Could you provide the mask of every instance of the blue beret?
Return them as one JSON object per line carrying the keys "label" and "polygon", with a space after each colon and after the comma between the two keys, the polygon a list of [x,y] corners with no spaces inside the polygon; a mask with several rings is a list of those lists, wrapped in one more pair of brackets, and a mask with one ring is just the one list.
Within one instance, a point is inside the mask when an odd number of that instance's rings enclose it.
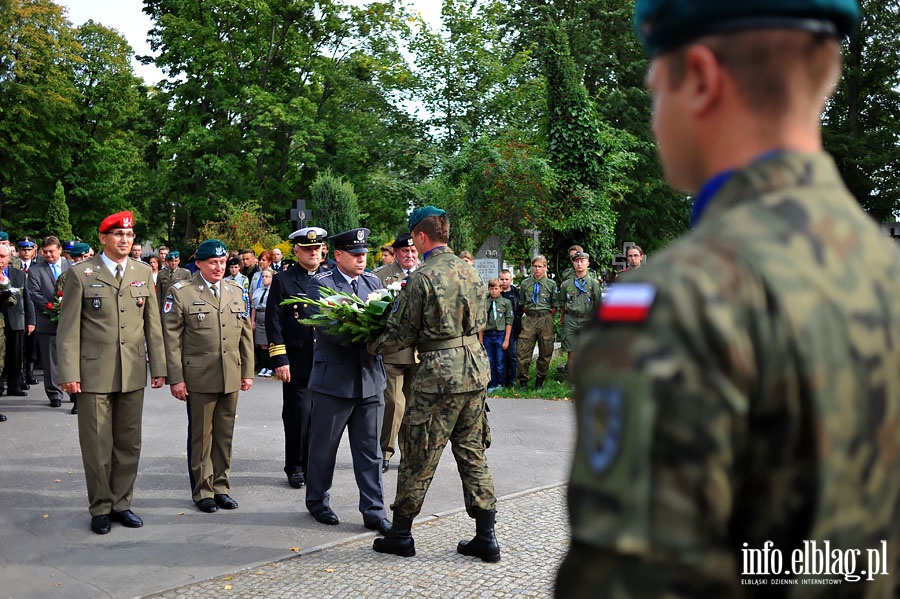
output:
{"label": "blue beret", "polygon": [[71,251],[78,242],[75,240],[68,240],[62,243],[62,249],[66,252],[72,253],[71,252]]}
{"label": "blue beret", "polygon": [[442,216],[446,214],[444,210],[431,206],[424,206],[413,211],[408,220],[408,229],[410,232],[423,220],[428,217],[435,216]]}
{"label": "blue beret", "polygon": [[218,240],[213,239],[211,240],[206,240],[199,245],[194,256],[195,261],[200,261],[212,258],[219,258],[227,256],[227,249],[224,243]]}
{"label": "blue beret", "polygon": [[634,25],[648,55],[653,56],[682,46],[705,35],[728,33],[757,29],[797,29],[834,37],[847,36],[856,28],[859,18],[859,6],[856,0],[635,0]]}

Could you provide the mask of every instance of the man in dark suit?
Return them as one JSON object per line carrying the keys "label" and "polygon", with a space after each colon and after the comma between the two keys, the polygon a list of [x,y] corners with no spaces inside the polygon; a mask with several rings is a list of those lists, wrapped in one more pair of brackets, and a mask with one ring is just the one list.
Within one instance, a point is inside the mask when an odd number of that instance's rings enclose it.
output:
{"label": "man in dark suit", "polygon": [[283,382],[283,404],[282,415],[285,437],[285,462],[284,469],[290,486],[299,489],[305,484],[308,462],[309,428],[312,399],[308,385],[313,363],[313,331],[311,327],[299,324],[299,320],[311,316],[310,308],[300,303],[282,306],[281,302],[285,299],[307,295],[310,282],[313,276],[320,272],[321,246],[327,234],[326,230],[316,227],[307,227],[292,233],[290,237],[294,244],[293,251],[299,262],[297,266],[276,274],[270,287],[265,326],[269,347],[269,356],[277,379]]}
{"label": "man in dark suit", "polygon": [[[34,368],[38,360],[37,343],[37,334],[26,335],[25,342],[24,358],[25,362],[25,385],[23,388],[28,389],[30,385],[36,385],[38,382],[34,375]],[[36,256],[37,250],[36,241],[31,237],[25,236],[18,241],[16,245],[21,265],[20,268],[27,276],[30,268],[37,265],[40,261]]]}
{"label": "man in dark suit", "polygon": [[130,510],[140,456],[143,400],[149,362],[152,388],[160,388],[165,383],[166,365],[164,343],[150,265],[128,258],[134,238],[134,218],[132,212],[124,211],[109,216],[101,222],[98,235],[104,251],[92,259],[78,263],[66,277],[59,324],[59,370],[63,391],[78,395],[78,430],[91,516],[91,530],[97,534],[108,534],[111,520],[130,528],[142,527],[143,521]]}
{"label": "man in dark suit", "polygon": [[6,351],[3,367],[4,379],[0,385],[5,383],[8,396],[26,396],[27,394],[23,387],[24,377],[23,365],[25,336],[32,334],[35,328],[34,308],[26,288],[26,274],[19,269],[9,266],[10,254],[9,246],[0,245],[0,271],[3,275],[1,281],[9,284],[0,286],[0,309],[3,313]]}
{"label": "man in dark suit", "polygon": [[[337,450],[344,430],[348,429],[352,460],[360,495],[359,505],[366,528],[386,534],[391,528],[384,506],[381,465],[382,457],[379,440],[383,420],[385,375],[381,357],[369,354],[364,343],[329,335],[317,329],[309,387],[312,392],[312,404],[307,481],[306,507],[318,522],[336,526],[340,521],[329,505],[329,490],[332,484]],[[368,230],[360,227],[328,238],[334,244],[336,268],[313,276],[309,286],[309,298],[318,299],[340,291],[365,299],[372,292],[383,287],[377,276],[365,272]]]}
{"label": "man in dark suit", "polygon": [[60,407],[63,395],[57,376],[57,322],[52,322],[44,310],[48,303],[52,303],[57,293],[57,277],[69,268],[69,263],[61,257],[62,247],[58,238],[54,236],[44,237],[41,250],[45,262],[32,266],[29,270],[27,285],[35,311],[36,332],[43,366],[44,389],[52,407]]}

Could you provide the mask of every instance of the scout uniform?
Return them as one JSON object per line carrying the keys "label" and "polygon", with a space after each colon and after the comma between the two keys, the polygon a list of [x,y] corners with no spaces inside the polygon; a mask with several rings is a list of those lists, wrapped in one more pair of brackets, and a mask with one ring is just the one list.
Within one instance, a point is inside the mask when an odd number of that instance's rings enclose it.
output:
{"label": "scout uniform", "polygon": [[501,386],[505,383],[505,366],[507,350],[502,349],[503,342],[506,337],[507,326],[510,326],[510,340],[512,336],[511,328],[514,322],[514,313],[512,303],[501,295],[495,299],[489,295],[485,299],[485,309],[487,316],[485,328],[483,333],[484,345],[489,359],[491,370],[491,378],[488,384],[489,389]]}
{"label": "scout uniform", "polygon": [[[694,197],[694,230],[642,268],[626,273],[612,286],[598,313],[599,322],[586,330],[574,364],[578,437],[569,488],[572,545],[557,577],[557,596],[682,597],[893,597],[898,593],[900,477],[896,476],[900,434],[900,253],[848,192],[831,157],[813,148],[804,152],[775,148],[753,160],[739,161],[733,171],[715,174]],[[854,0],[741,1],[637,0],[635,23],[651,56],[684,47],[685,56],[701,59],[710,50],[692,44],[707,34],[738,31],[752,41],[756,30],[778,29],[784,38],[837,52],[836,38],[854,30],[859,14]],[[715,97],[725,103],[708,122],[691,112],[691,124],[711,131],[716,119],[747,112],[740,97]],[[809,554],[829,548],[861,558],[827,570]],[[677,89],[663,88],[686,107],[707,92],[684,82]],[[819,132],[818,122],[786,122],[806,136]],[[807,59],[789,55],[789,68],[804,68]],[[667,68],[671,54],[654,58],[654,67]],[[695,158],[699,161],[716,149],[701,145]],[[860,557],[878,552],[882,568]],[[685,136],[667,138],[675,143],[697,132],[686,126]],[[679,119],[675,106],[664,106],[669,118]],[[750,111],[754,119],[765,122],[767,115]],[[758,563],[776,553],[779,562]],[[708,62],[706,72],[726,67]]]}
{"label": "scout uniform", "polygon": [[[214,498],[221,505],[221,496],[230,494],[230,474],[233,432],[237,401],[243,379],[253,379],[253,340],[248,316],[249,308],[245,290],[232,281],[219,281],[219,291],[215,294],[199,270],[190,281],[179,281],[171,286],[165,300],[162,317],[170,385],[185,382],[188,394],[187,404],[189,440],[188,451],[192,496],[195,503]],[[216,240],[208,240],[199,245],[195,258],[197,262],[227,255],[224,244]]]}
{"label": "scout uniform", "polygon": [[[602,299],[602,288],[596,279],[587,274],[582,278],[571,277],[563,282],[558,293],[558,304],[562,310],[561,323],[561,349],[566,352],[573,351],[579,334],[584,327],[592,318]],[[583,253],[576,253],[572,259],[588,256]]]}
{"label": "scout uniform", "polygon": [[517,379],[520,386],[526,387],[528,383],[533,352],[536,342],[539,350],[536,366],[536,387],[540,388],[548,372],[552,356],[555,337],[554,330],[554,314],[557,303],[557,284],[546,275],[540,279],[530,276],[523,280],[519,287],[519,297],[524,313],[518,347]]}

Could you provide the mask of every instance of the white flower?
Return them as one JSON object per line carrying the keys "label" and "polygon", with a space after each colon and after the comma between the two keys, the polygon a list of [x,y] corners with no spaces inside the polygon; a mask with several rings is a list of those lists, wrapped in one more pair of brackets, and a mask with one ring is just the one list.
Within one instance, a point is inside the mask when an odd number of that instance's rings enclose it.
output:
{"label": "white flower", "polygon": [[389,286],[388,284],[387,289],[391,291],[397,292],[401,291],[403,286],[401,281],[394,281]]}
{"label": "white flower", "polygon": [[366,303],[370,303],[372,301],[379,301],[389,299],[391,299],[390,288],[382,289],[376,290],[372,292],[368,295],[366,299]]}

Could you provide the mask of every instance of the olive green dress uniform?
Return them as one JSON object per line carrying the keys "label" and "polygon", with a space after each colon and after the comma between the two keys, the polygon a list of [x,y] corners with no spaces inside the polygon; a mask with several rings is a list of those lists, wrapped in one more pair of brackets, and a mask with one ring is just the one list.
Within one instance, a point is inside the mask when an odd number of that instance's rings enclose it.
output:
{"label": "olive green dress uniform", "polygon": [[[416,362],[415,350],[411,347],[393,353],[382,355],[386,378],[384,419],[380,442],[384,460],[389,461],[396,452],[395,442],[396,440],[402,453],[402,438],[399,433],[406,404],[411,392],[410,386]],[[407,275],[403,268],[396,262],[380,267],[373,272],[381,281],[386,288],[393,283],[405,280]]]}
{"label": "olive green dress uniform", "polygon": [[221,494],[230,495],[230,471],[232,456],[232,444],[236,407],[242,379],[253,379],[253,342],[245,290],[232,280],[220,281],[221,297],[216,297],[198,271],[189,281],[179,281],[170,287],[164,303],[162,316],[168,371],[168,384],[185,383],[189,396],[187,401],[189,440],[188,462],[194,503]]}
{"label": "olive green dress uniform", "polygon": [[192,276],[191,272],[185,268],[177,267],[174,270],[167,267],[159,270],[157,277],[156,288],[156,293],[160,310],[164,305],[164,300],[167,294],[169,287],[179,281],[186,280],[190,280]]}
{"label": "olive green dress uniform", "polygon": [[[573,546],[556,584],[559,596],[614,596],[662,596],[668,592],[686,596],[766,596],[772,587],[742,587],[742,548],[761,549],[769,539],[784,556],[784,568],[793,573],[788,557],[807,540],[865,554],[887,542],[888,573],[857,583],[840,579],[840,587],[811,586],[783,587],[784,596],[813,596],[840,591],[842,596],[896,597],[900,559],[900,479],[897,475],[900,435],[900,253],[846,191],[830,156],[785,152],[738,171],[713,198],[694,231],[647,266],[622,277],[604,301],[603,320],[586,331],[574,366],[577,380],[578,438],[569,491]],[[649,310],[643,319],[623,323],[642,308]],[[619,305],[615,297],[622,289],[633,298]],[[860,269],[855,258],[866,259],[866,269]]]}
{"label": "olive green dress uniform", "polygon": [[166,377],[163,339],[150,265],[129,258],[125,261],[121,285],[99,255],[72,266],[66,279],[58,326],[58,377],[61,382],[79,382],[82,388],[78,398],[78,427],[91,515],[97,516],[129,510],[140,456],[143,397],[147,379],[148,356],[151,377]]}
{"label": "olive green dress uniform", "polygon": [[580,332],[592,319],[596,310],[600,305],[602,297],[602,289],[598,281],[588,274],[580,280],[573,277],[564,281],[560,287],[558,294],[558,303],[563,313],[561,327],[561,350],[567,352],[574,350]]}
{"label": "olive green dress uniform", "polygon": [[[519,286],[519,298],[524,311],[522,322],[522,331],[520,335],[517,350],[518,355],[517,372],[518,384],[527,386],[534,347],[537,342],[539,352],[536,364],[536,378],[541,379],[547,376],[552,355],[555,338],[553,310],[557,307],[557,283],[546,276],[538,280],[529,275]],[[539,286],[535,294],[536,283]]]}
{"label": "olive green dress uniform", "polygon": [[[423,264],[409,276],[405,290],[397,299],[385,331],[369,348],[373,353],[387,353],[413,346],[418,350],[420,361],[415,369],[403,422],[404,451],[401,455],[396,499],[392,507],[395,515],[412,519],[419,513],[444,447],[450,440],[462,481],[467,512],[474,517],[478,511],[494,511],[496,507],[493,482],[484,452],[489,436],[485,390],[491,374],[486,352],[476,336],[485,327],[484,285],[478,272],[446,247],[436,247],[428,253]],[[448,281],[459,282],[448,286]]]}

